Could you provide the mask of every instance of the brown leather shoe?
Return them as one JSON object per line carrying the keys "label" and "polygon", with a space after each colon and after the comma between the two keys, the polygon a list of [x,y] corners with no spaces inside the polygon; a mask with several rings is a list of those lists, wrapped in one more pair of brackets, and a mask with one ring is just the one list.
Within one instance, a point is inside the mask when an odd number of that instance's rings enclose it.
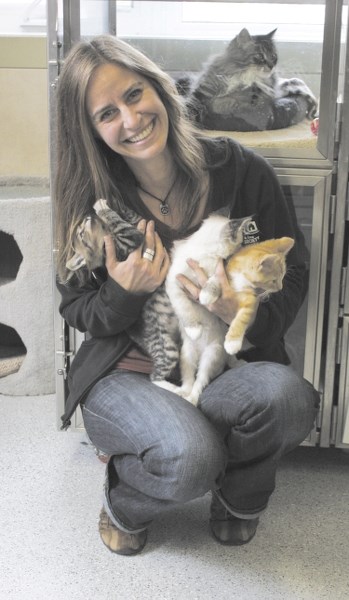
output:
{"label": "brown leather shoe", "polygon": [[255,535],[259,521],[259,518],[243,519],[233,516],[218,499],[214,494],[211,504],[210,529],[213,536],[219,543],[226,545],[238,546],[248,543]]}
{"label": "brown leather shoe", "polygon": [[140,553],[143,549],[146,543],[147,537],[147,531],[145,530],[138,533],[128,533],[118,529],[110,519],[103,507],[99,518],[99,531],[102,541],[109,550],[120,555],[131,556]]}

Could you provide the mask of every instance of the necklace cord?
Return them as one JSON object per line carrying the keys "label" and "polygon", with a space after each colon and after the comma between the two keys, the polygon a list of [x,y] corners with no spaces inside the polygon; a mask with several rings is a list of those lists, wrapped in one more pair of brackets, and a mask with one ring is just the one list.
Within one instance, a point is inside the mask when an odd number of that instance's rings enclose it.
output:
{"label": "necklace cord", "polygon": [[160,202],[160,212],[164,215],[165,215],[169,214],[170,210],[167,201],[171,193],[172,192],[176,182],[176,179],[174,179],[164,199],[162,199],[154,194],[145,189],[137,182],[137,185],[138,189],[142,191],[149,196]]}

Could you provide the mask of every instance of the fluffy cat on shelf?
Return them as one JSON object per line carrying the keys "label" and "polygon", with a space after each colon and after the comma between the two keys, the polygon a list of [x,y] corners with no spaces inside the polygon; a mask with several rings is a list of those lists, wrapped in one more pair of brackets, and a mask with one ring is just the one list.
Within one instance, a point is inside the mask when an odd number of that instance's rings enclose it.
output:
{"label": "fluffy cat on shelf", "polygon": [[276,47],[273,39],[276,29],[265,35],[251,35],[245,27],[229,44],[224,52],[212,58],[205,66],[196,81],[192,82],[186,76],[178,80],[177,85],[180,92],[187,96],[187,102],[189,113],[194,121],[200,126],[207,129],[229,131],[258,131],[285,128],[298,123],[306,118],[313,119],[317,111],[317,102],[315,96],[305,82],[298,78],[284,79],[278,76],[276,69],[278,59]]}

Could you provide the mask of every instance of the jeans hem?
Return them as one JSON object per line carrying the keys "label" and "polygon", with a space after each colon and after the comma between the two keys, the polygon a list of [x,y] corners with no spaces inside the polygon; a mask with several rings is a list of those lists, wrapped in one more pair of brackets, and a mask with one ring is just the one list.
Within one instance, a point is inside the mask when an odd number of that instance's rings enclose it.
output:
{"label": "jeans hem", "polygon": [[137,528],[136,526],[135,528],[125,525],[125,524],[115,512],[112,508],[109,497],[109,462],[106,468],[106,472],[104,486],[104,493],[103,504],[104,508],[110,519],[114,524],[117,528],[126,533],[133,534],[137,534],[146,530],[148,528],[144,526]]}
{"label": "jeans hem", "polygon": [[115,515],[111,508],[106,495],[105,494],[103,501],[103,506],[105,511],[110,519],[117,528],[126,533],[131,534],[137,534],[141,532],[146,531],[147,528],[142,527],[144,528],[135,529],[127,528]]}
{"label": "jeans hem", "polygon": [[261,516],[265,511],[267,507],[267,503],[262,507],[260,507],[255,510],[250,510],[236,509],[229,504],[223,497],[219,489],[212,492],[212,497],[216,496],[220,502],[226,509],[229,513],[236,517],[240,519],[250,520],[255,519]]}

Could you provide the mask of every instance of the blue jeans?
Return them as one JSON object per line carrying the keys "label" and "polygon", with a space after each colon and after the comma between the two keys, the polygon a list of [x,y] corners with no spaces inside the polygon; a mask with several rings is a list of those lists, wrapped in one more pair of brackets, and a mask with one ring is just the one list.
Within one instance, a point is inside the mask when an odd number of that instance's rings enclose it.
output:
{"label": "blue jeans", "polygon": [[115,370],[98,382],[90,392],[83,406],[84,423],[88,436],[96,447],[111,456],[107,468],[105,493],[107,511],[115,524],[127,531],[143,530],[159,514],[172,507],[203,495],[210,490],[215,490],[231,513],[246,518],[253,518],[264,510],[274,489],[277,465],[282,456],[300,444],[312,429],[319,402],[318,394],[308,382],[302,379],[290,368],[274,363],[260,362],[247,364],[227,371],[212,382],[203,392],[198,409],[182,398],[151,383],[147,375],[120,370]]}

